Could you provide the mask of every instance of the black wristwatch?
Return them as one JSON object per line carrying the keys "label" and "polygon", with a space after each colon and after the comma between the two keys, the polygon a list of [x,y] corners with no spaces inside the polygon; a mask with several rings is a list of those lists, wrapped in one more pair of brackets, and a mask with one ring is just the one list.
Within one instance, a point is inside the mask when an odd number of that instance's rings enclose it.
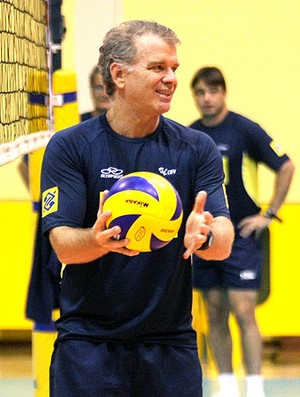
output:
{"label": "black wristwatch", "polygon": [[263,215],[265,217],[269,219],[275,219],[280,222],[282,223],[283,222],[281,218],[280,218],[275,214],[271,208],[270,208],[268,209],[267,209]]}
{"label": "black wristwatch", "polygon": [[214,236],[211,230],[210,230],[207,235],[206,238],[207,238],[206,240],[198,250],[199,252],[199,250],[203,251],[206,250],[212,246],[214,240]]}

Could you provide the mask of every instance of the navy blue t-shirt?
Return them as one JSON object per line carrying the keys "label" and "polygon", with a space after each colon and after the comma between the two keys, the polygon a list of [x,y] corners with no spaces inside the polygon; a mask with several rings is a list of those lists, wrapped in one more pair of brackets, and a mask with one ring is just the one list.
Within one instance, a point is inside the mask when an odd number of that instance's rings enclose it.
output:
{"label": "navy blue t-shirt", "polygon": [[227,116],[219,125],[212,127],[204,126],[199,119],[189,127],[204,132],[212,138],[218,147],[222,155],[225,174],[225,182],[231,217],[232,221],[236,224],[246,217],[260,212],[260,207],[258,201],[258,164],[263,163],[276,172],[288,158],[288,157],[266,132],[256,123],[241,115],[229,111]]}
{"label": "navy blue t-shirt", "polygon": [[92,112],[85,112],[87,113],[82,113],[80,116],[81,122],[88,120],[92,118],[93,118],[93,116]]}
{"label": "navy blue t-shirt", "polygon": [[162,249],[148,253],[142,253],[135,257],[129,257],[114,253],[110,253],[90,263],[67,265],[63,273],[60,298],[61,316],[57,323],[60,338],[86,338],[98,340],[140,340],[189,345],[195,345],[195,337],[191,325],[191,313],[192,285],[190,260],[184,260],[182,256],[184,251],[183,241],[186,220],[193,207],[195,196],[201,190],[205,190],[208,194],[206,209],[216,216],[229,216],[222,186],[223,180],[222,159],[216,146],[208,136],[183,126],[162,116],[158,128],[151,134],[143,138],[129,138],[119,135],[110,128],[105,115],[102,115],[55,134],[51,139],[45,151],[42,173],[43,234],[56,226],[91,227],[95,222],[99,205],[99,193],[105,190],[109,190],[116,180],[129,173],[139,171],[149,171],[163,175],[173,184],[181,197],[184,213],[183,223],[176,238]]}

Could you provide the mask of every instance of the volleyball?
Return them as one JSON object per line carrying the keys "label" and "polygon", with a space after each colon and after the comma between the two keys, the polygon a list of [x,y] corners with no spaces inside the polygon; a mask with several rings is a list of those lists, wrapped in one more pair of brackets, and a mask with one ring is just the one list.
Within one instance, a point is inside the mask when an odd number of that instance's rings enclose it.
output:
{"label": "volleyball", "polygon": [[172,239],[176,237],[182,222],[183,213],[181,200],[178,193],[171,183],[161,175],[150,172],[135,172],[124,176],[120,179],[112,186],[104,203],[103,210],[111,210],[112,216],[106,221],[106,227],[110,228],[117,225],[121,227],[121,232],[117,239],[129,238],[130,242],[127,246],[128,249],[135,250],[142,252],[148,252],[159,249],[167,245]]}

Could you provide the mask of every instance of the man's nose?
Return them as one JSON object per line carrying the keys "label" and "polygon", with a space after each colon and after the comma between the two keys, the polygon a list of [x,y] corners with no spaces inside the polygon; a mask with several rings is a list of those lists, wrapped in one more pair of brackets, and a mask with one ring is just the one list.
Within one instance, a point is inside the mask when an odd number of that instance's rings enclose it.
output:
{"label": "man's nose", "polygon": [[169,68],[166,71],[165,76],[164,74],[163,80],[165,83],[168,82],[173,82],[171,83],[177,82],[177,77],[176,79],[175,71],[173,69]]}

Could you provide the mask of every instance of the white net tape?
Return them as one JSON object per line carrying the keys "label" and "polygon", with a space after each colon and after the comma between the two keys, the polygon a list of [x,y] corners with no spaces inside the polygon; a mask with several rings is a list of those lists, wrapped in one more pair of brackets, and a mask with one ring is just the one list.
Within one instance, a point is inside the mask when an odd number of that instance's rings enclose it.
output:
{"label": "white net tape", "polygon": [[20,156],[24,155],[46,146],[53,133],[52,131],[41,131],[30,134],[25,136],[21,136],[15,139],[14,141],[0,145],[0,166],[15,160]]}

